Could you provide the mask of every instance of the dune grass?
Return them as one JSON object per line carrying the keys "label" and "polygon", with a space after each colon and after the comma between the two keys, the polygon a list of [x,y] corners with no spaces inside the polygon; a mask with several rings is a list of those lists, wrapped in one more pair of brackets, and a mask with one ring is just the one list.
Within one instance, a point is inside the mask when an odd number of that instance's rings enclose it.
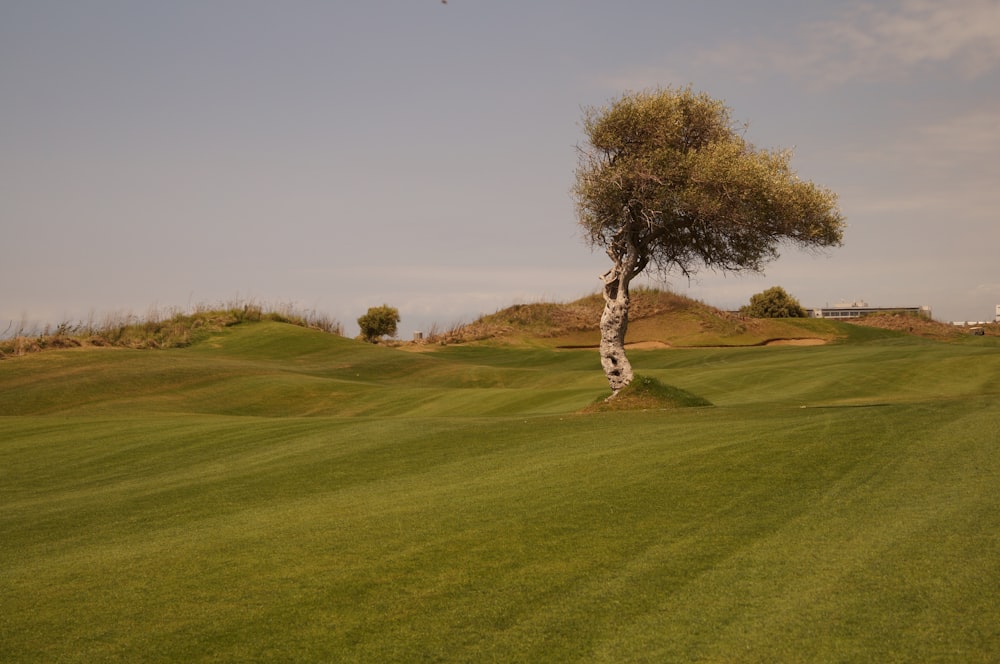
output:
{"label": "dune grass", "polygon": [[710,401],[714,407],[580,414],[606,388],[595,352],[452,346],[430,354],[403,353],[272,321],[221,329],[190,347],[160,352],[109,348],[71,349],[4,360],[0,371],[0,662],[342,661],[346,662],[479,661],[543,662],[716,661],[995,661],[1000,655],[1000,350],[990,339],[947,345],[870,332],[842,344],[821,347],[637,351],[629,354],[640,373]]}
{"label": "dune grass", "polygon": [[[627,343],[659,342],[678,347],[745,346],[762,345],[772,340],[806,338],[833,341],[851,334],[844,326],[824,319],[754,319],[720,310],[704,303],[666,290],[637,288],[631,294]],[[569,303],[542,302],[515,305],[482,317],[470,324],[453,326],[450,330],[429,335],[432,342],[441,344],[479,342],[484,344],[565,348],[598,347],[600,336],[598,322],[604,305],[602,296],[596,293]]]}
{"label": "dune grass", "polygon": [[270,321],[287,323],[339,335],[343,334],[342,325],[330,316],[287,303],[275,305],[262,305],[254,301],[236,300],[214,306],[200,305],[189,312],[174,308],[165,312],[152,307],[143,317],[129,312],[108,313],[98,321],[92,314],[88,320],[65,321],[57,325],[31,329],[23,322],[15,328],[12,322],[0,336],[0,359],[55,349],[80,347],[105,346],[140,349],[168,349],[188,346],[225,327],[249,322]]}

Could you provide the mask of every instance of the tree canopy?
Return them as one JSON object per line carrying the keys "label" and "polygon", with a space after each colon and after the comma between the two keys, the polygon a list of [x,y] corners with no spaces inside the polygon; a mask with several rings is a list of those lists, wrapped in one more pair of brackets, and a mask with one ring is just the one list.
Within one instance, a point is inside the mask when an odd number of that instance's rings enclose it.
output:
{"label": "tree canopy", "polygon": [[676,273],[689,277],[704,267],[725,272],[761,272],[765,264],[778,257],[779,244],[788,243],[807,248],[831,247],[841,243],[844,222],[834,192],[799,178],[790,168],[790,151],[758,149],[746,140],[723,102],[687,88],[664,88],[627,94],[605,107],[584,109],[583,127],[589,143],[580,148],[574,191],[579,223],[592,246],[604,248],[614,265],[603,277],[606,306],[602,321],[602,362],[614,393],[631,380],[631,369],[624,354],[624,337],[627,324],[629,282],[650,266],[665,274]]}
{"label": "tree canopy", "polygon": [[401,320],[397,309],[386,305],[369,308],[366,314],[360,317],[357,321],[362,335],[366,341],[374,343],[383,336],[394,336],[397,331],[397,323]]}
{"label": "tree canopy", "polygon": [[747,316],[758,318],[785,318],[794,317],[803,318],[807,316],[807,312],[800,304],[798,300],[789,294],[781,286],[775,286],[752,296],[749,303],[740,309],[740,313]]}

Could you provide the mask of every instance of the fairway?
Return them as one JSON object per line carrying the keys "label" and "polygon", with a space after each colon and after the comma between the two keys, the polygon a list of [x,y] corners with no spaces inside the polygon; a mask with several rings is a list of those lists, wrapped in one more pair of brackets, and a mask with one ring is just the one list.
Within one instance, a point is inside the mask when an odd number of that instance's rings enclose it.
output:
{"label": "fairway", "polygon": [[596,351],[459,345],[421,354],[374,346],[290,325],[266,322],[234,326],[188,348],[160,351],[95,348],[54,351],[0,361],[0,662],[675,662],[994,662],[1000,658],[1000,348],[994,338],[933,342],[881,331],[844,329],[845,341],[822,346],[638,350],[628,353],[638,372],[705,398],[712,407],[580,414],[608,391]]}

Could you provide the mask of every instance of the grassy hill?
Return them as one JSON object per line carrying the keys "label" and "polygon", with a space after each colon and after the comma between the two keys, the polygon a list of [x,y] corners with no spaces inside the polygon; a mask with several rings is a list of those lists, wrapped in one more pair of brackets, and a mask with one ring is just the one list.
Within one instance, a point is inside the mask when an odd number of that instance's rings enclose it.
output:
{"label": "grassy hill", "polygon": [[[637,371],[713,404],[708,407],[581,413],[607,390],[595,350],[558,349],[580,331],[566,330],[530,344],[447,345],[427,354],[369,345],[302,327],[268,321],[220,327],[181,348],[158,351],[84,346],[0,360],[0,661],[343,661],[347,662],[476,661],[997,661],[1000,651],[1000,345],[990,336],[943,343],[889,330],[824,323],[822,329],[792,324],[800,338],[828,332],[838,343],[812,347],[741,346],[631,351]],[[717,336],[749,340],[758,330],[729,335],[721,321]],[[664,341],[681,347],[685,332],[677,326]]]}
{"label": "grassy hill", "polygon": [[[827,343],[843,340],[857,332],[829,320],[811,319],[755,319],[737,315],[668,291],[652,289],[637,289],[633,292],[627,343],[637,346],[664,347],[752,346],[773,343]],[[516,345],[530,344],[562,348],[598,347],[600,337],[598,325],[604,301],[599,293],[568,303],[539,303],[514,305],[436,336],[430,341],[441,343],[486,343]],[[949,325],[907,315],[888,313],[859,320],[852,324],[943,340],[949,340],[964,336],[962,332]],[[1000,333],[1000,329],[989,326],[993,335]]]}

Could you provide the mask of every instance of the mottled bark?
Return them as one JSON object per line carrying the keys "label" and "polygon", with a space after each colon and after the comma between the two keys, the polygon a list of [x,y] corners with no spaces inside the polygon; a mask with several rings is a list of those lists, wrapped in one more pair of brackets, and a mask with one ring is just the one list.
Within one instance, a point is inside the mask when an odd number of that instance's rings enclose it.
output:
{"label": "mottled bark", "polygon": [[602,366],[609,382],[612,392],[611,398],[632,381],[633,373],[631,365],[625,354],[625,339],[627,330],[630,300],[629,295],[629,283],[645,268],[648,259],[638,249],[633,237],[627,233],[622,233],[609,248],[607,253],[614,261],[614,266],[602,276],[605,305],[600,322],[601,338],[600,350]]}
{"label": "mottled bark", "polygon": [[[634,278],[645,269],[649,259],[649,252],[644,249],[644,243],[626,226],[614,238],[606,252],[615,265],[601,276],[604,286],[604,311],[601,315],[601,365],[611,387],[611,398],[615,397],[622,388],[632,382],[632,365],[625,356],[625,334],[628,330],[628,310],[629,304],[628,287]],[[625,209],[625,214],[631,215],[633,211]]]}
{"label": "mottled bark", "polygon": [[600,323],[601,336],[600,351],[602,365],[614,396],[633,379],[633,371],[625,353],[625,338],[628,322],[629,300],[627,283],[622,284],[620,279],[616,278],[611,282],[606,281],[610,274],[605,276],[604,298],[605,304]]}

